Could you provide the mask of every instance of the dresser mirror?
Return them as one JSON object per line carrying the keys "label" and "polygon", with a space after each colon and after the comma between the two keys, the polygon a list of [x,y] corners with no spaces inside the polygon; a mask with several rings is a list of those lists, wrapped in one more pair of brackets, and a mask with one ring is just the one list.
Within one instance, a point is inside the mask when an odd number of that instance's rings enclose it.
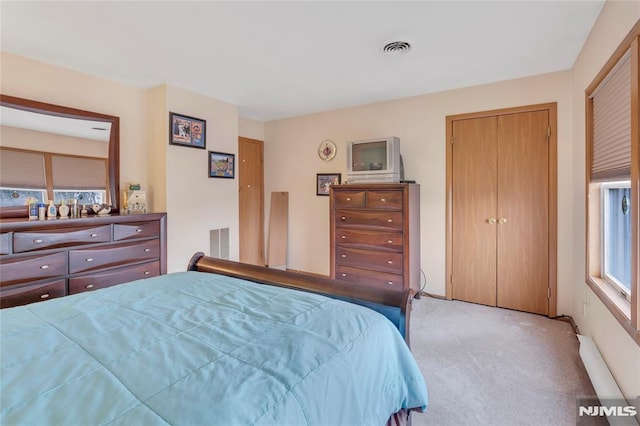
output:
{"label": "dresser mirror", "polygon": [[118,212],[119,192],[119,117],[92,112],[0,94],[0,150],[0,217],[28,217],[27,199],[31,198],[39,202],[53,199],[56,204],[73,199],[82,204],[109,204],[112,212]]}

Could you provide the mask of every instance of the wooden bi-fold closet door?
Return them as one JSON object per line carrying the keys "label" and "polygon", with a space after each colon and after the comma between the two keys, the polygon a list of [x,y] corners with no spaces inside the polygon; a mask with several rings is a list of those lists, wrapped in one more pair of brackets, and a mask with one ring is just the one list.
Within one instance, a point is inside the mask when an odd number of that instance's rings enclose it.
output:
{"label": "wooden bi-fold closet door", "polygon": [[549,166],[550,136],[551,132],[549,110],[536,110],[451,120],[451,140],[450,269],[451,298],[455,299],[547,315],[549,314],[549,201],[550,197]]}

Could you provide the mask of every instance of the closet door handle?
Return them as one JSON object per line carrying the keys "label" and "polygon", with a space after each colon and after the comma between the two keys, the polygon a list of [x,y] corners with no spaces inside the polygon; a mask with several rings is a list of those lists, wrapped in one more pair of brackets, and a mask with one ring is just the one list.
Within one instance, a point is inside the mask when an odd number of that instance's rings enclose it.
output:
{"label": "closet door handle", "polygon": [[490,224],[496,224],[497,222],[496,218],[492,217],[491,217],[487,219],[487,222]]}
{"label": "closet door handle", "polygon": [[505,218],[500,218],[498,221],[499,224],[505,224],[507,221],[507,219]]}

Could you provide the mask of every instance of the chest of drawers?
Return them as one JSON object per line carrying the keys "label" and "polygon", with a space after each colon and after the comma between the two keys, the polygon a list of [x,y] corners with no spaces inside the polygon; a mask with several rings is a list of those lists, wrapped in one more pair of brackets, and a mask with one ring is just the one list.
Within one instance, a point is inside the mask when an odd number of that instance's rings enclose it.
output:
{"label": "chest of drawers", "polygon": [[111,215],[72,219],[58,219],[39,221],[9,219],[0,221],[0,304],[2,308],[16,306],[101,288],[139,279],[166,274],[166,213],[151,213],[136,215]]}
{"label": "chest of drawers", "polygon": [[409,290],[418,293],[420,289],[420,263],[419,184],[349,184],[330,186],[330,271],[332,278],[349,282],[394,289],[401,291]]}

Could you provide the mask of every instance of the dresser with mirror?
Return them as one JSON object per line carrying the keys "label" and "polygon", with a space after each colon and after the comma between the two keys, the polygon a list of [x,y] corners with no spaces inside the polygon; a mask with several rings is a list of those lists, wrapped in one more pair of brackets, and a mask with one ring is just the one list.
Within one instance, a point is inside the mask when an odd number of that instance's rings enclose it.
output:
{"label": "dresser with mirror", "polygon": [[[121,214],[119,178],[119,117],[7,95],[0,95],[0,273],[0,304],[2,308],[26,304],[110,286],[133,280],[166,274],[166,213]],[[86,215],[63,216],[59,214],[30,221],[29,202],[47,206],[50,199],[58,210],[61,204],[77,203],[85,207]],[[92,206],[109,206],[107,210],[93,209]],[[110,212],[96,215],[95,211]]]}

